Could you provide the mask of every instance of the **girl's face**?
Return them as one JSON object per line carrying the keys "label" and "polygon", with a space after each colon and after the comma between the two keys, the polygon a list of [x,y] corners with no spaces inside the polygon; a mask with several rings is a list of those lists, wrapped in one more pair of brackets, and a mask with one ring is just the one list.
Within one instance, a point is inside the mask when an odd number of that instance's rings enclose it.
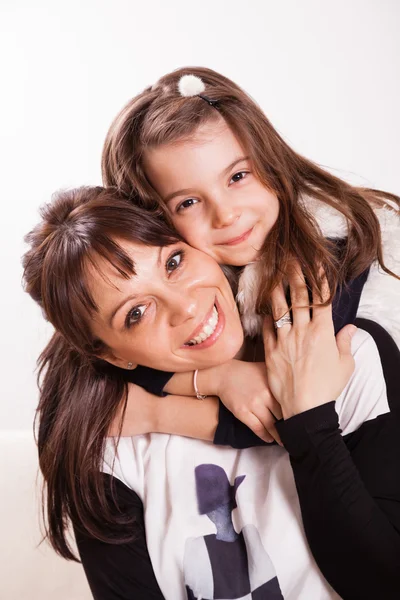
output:
{"label": "girl's face", "polygon": [[190,139],[148,150],[145,155],[144,167],[152,185],[163,199],[175,227],[190,245],[208,254],[220,263],[241,266],[258,259],[261,247],[278,217],[279,203],[275,194],[263,186],[253,173],[251,164],[245,152],[225,122],[221,120],[201,125],[195,135]]}
{"label": "girl's face", "polygon": [[98,256],[95,268],[88,266],[88,278],[90,290],[99,309],[93,320],[92,332],[108,346],[111,353],[103,358],[120,367],[126,368],[129,362],[165,371],[180,372],[204,368],[222,363],[232,358],[241,347],[243,335],[239,316],[230,287],[218,264],[207,255],[181,242],[162,248],[117,240],[120,245],[133,260],[136,274],[126,279],[106,261]]}

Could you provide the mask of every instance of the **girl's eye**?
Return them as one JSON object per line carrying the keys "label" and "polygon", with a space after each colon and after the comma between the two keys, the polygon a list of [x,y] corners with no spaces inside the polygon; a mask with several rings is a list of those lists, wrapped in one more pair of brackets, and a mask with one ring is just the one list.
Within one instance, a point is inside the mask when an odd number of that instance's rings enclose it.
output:
{"label": "girl's eye", "polygon": [[247,172],[241,171],[243,172],[238,172],[233,175],[229,183],[235,183],[239,181],[244,179],[248,174],[248,172]]}
{"label": "girl's eye", "polygon": [[141,306],[136,306],[129,311],[126,317],[125,324],[126,328],[128,328],[128,329],[133,325],[138,323],[144,315],[146,307],[145,305],[139,305]]}
{"label": "girl's eye", "polygon": [[190,207],[198,203],[198,200],[194,198],[189,198],[185,200],[177,207],[176,212],[181,212],[181,211]]}
{"label": "girl's eye", "polygon": [[178,269],[183,259],[183,254],[184,254],[183,250],[179,250],[181,251],[175,252],[168,258],[168,259],[166,263],[166,269],[168,273],[169,273]]}

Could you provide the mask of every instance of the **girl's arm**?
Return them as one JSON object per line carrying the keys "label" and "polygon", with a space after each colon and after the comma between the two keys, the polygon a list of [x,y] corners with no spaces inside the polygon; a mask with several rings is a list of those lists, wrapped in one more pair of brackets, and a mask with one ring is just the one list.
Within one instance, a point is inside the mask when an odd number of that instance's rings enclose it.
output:
{"label": "girl's arm", "polygon": [[[266,367],[264,362],[253,363],[234,359],[221,365],[198,371],[197,382],[198,391],[202,394],[218,396],[225,407],[257,436],[267,443],[275,441],[280,442],[280,438],[275,426],[276,420],[282,417],[281,407],[271,393],[268,384]],[[194,395],[193,373],[176,373],[168,382],[164,389],[168,393]]]}
{"label": "girl's arm", "polygon": [[125,415],[117,414],[109,431],[109,436],[118,436],[121,426],[121,437],[127,437],[149,433],[166,433],[199,439],[212,442],[218,425],[219,413],[219,403],[218,398],[211,396],[201,401],[196,398],[184,396],[169,395],[165,397],[159,397],[149,393],[145,389],[133,384],[129,384],[128,400]]}
{"label": "girl's arm", "polygon": [[[151,432],[170,433],[212,441],[218,424],[218,403],[216,399],[210,400],[209,396],[218,396],[224,404],[243,424],[240,428],[249,427],[255,435],[250,436],[253,440],[256,436],[268,444],[275,440],[280,444],[280,439],[275,427],[275,420],[282,417],[281,408],[270,393],[266,377],[266,368],[264,363],[253,363],[233,360],[222,365],[199,371],[197,381],[199,392],[209,397],[202,401],[195,398],[193,372],[172,374],[141,367],[126,373],[130,381],[137,385],[129,385],[127,409],[122,426],[122,436],[128,436]],[[121,415],[117,415],[109,435],[117,435]],[[155,394],[161,396],[166,393],[170,394],[160,399]],[[220,412],[230,420],[225,410]],[[175,415],[179,418],[174,421],[170,415]]]}

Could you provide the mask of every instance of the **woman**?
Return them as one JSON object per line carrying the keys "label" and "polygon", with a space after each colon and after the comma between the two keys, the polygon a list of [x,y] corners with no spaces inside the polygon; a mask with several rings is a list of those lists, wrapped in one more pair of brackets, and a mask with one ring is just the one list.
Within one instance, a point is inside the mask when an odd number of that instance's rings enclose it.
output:
{"label": "woman", "polygon": [[[26,289],[41,306],[57,332],[40,359],[46,370],[41,390],[39,440],[40,463],[47,487],[48,531],[52,545],[63,557],[74,558],[67,540],[67,522],[73,522],[82,559],[96,598],[190,598],[211,597],[312,598],[338,597],[318,571],[303,539],[295,488],[287,452],[278,446],[240,452],[174,436],[158,435],[106,441],[107,431],[121,402],[126,401],[125,373],[137,363],[177,371],[210,367],[232,357],[243,341],[241,328],[230,287],[213,259],[184,244],[173,232],[111,190],[85,188],[60,195],[42,214],[42,221],[28,237],[30,248],[24,258]],[[314,289],[313,315],[303,306],[307,289],[296,262],[290,272],[291,295],[299,300],[293,306],[293,324],[281,328],[276,335],[269,322],[265,329],[266,363],[273,393],[281,403],[284,419],[279,425],[280,434],[291,454],[307,535],[325,573],[343,597],[373,597],[379,588],[386,599],[398,595],[399,537],[395,529],[400,495],[395,475],[399,449],[394,420],[388,410],[384,383],[376,349],[367,335],[353,335],[356,371],[341,394],[354,366],[348,332],[344,329],[335,341],[326,281],[321,299]],[[217,324],[207,344],[195,346],[191,341],[217,309]],[[210,406],[216,421],[218,406],[211,399],[198,405],[200,426],[205,413],[208,428]],[[272,294],[273,313],[288,308],[282,287]],[[203,548],[197,566],[193,561],[193,547]],[[346,440],[341,437],[333,398],[338,398],[336,405]],[[347,546],[338,546],[347,532]],[[146,511],[143,523],[141,499]],[[328,552],[336,561],[325,560]]]}

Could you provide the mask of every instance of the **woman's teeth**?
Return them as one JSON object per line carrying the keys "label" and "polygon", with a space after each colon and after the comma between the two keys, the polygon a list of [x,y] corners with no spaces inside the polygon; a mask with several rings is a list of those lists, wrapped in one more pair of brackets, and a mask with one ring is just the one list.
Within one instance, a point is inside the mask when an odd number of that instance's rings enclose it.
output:
{"label": "woman's teeth", "polygon": [[218,323],[218,312],[214,304],[212,315],[198,335],[187,342],[186,345],[194,345],[199,344],[206,340],[207,338],[211,336],[215,329]]}

